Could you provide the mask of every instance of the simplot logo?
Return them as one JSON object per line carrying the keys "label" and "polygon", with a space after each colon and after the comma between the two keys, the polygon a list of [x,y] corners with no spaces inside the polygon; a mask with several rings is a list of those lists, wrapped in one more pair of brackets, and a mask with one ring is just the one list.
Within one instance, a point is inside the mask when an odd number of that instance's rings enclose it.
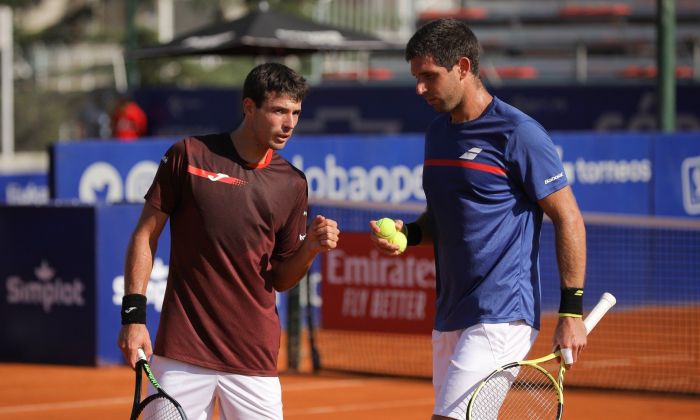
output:
{"label": "simplot logo", "polygon": [[5,281],[7,303],[15,305],[33,305],[40,306],[45,313],[50,313],[55,306],[85,306],[84,294],[85,286],[83,282],[77,278],[67,281],[57,276],[55,270],[46,260],[42,260],[39,266],[34,269],[35,279],[26,280],[17,275],[9,276]]}

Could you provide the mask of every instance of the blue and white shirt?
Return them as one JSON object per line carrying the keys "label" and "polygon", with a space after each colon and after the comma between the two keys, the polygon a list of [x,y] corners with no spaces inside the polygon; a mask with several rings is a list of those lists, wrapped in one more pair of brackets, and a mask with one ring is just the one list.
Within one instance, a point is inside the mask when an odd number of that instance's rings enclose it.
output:
{"label": "blue and white shirt", "polygon": [[526,114],[494,97],[492,102],[479,118],[465,123],[453,124],[448,114],[441,115],[432,122],[426,133],[423,183],[433,230],[437,275],[436,317],[433,328],[440,331],[458,330],[480,323],[498,323],[523,320],[535,328],[540,328],[540,289],[538,259],[540,233],[543,215],[537,201],[568,185],[563,166],[552,141],[542,126]]}

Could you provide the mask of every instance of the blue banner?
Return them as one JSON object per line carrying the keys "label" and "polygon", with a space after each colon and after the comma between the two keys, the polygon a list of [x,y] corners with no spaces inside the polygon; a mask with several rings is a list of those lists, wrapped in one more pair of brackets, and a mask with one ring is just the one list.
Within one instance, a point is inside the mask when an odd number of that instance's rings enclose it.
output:
{"label": "blue banner", "polygon": [[16,205],[29,204],[44,204],[49,202],[49,192],[47,174],[43,172],[36,173],[4,174],[0,174],[0,204],[4,203]]}
{"label": "blue banner", "polygon": [[143,202],[143,196],[152,182],[160,159],[175,139],[143,139],[135,143],[88,141],[76,143],[57,143],[52,146],[51,155],[51,198],[60,201],[72,201],[77,200],[83,203],[94,203]]}
{"label": "blue banner", "polygon": [[[117,339],[121,324],[120,310],[124,289],[124,268],[127,247],[142,208],[142,204],[97,205],[0,206],[0,326],[0,362],[60,363],[86,365],[123,364],[123,357],[117,346]],[[170,238],[169,226],[165,226],[161,235],[147,289],[147,325],[153,342],[158,328],[169,268]],[[278,309],[282,325],[286,326],[287,295],[278,294]]]}
{"label": "blue banner", "polygon": [[653,137],[646,135],[614,134],[559,134],[553,135],[553,140],[560,153],[568,179],[582,211],[587,212],[621,213],[643,215],[653,214],[653,177],[654,173],[652,147]]}
{"label": "blue banner", "polygon": [[[583,212],[700,217],[700,171],[698,163],[700,133],[659,136],[651,134],[612,134],[554,133],[552,138],[560,153],[568,177]],[[320,199],[400,204],[404,203],[423,204],[422,175],[423,135],[417,134],[398,135],[334,136],[295,136],[280,153],[307,175],[311,198]],[[55,146],[52,159],[53,175],[52,191],[55,199],[90,203],[99,202],[142,202],[144,193],[150,185],[161,157],[177,138],[146,140],[130,144],[96,142],[64,143]]]}
{"label": "blue banner", "polygon": [[91,365],[95,363],[95,342],[96,320],[94,315],[96,306],[95,265],[94,208],[86,206],[44,207],[20,206],[0,206],[0,320],[0,360],[13,362],[56,363]]}
{"label": "blue banner", "polygon": [[396,136],[322,136],[316,137],[300,136],[292,140],[280,153],[296,167],[304,172],[309,184],[310,196],[314,198],[338,200],[401,203],[407,202],[420,203],[425,201],[422,185],[423,135],[398,135]]}
{"label": "blue banner", "polygon": [[[121,324],[120,308],[124,290],[124,268],[126,252],[131,234],[135,228],[143,205],[137,204],[122,204],[118,205],[97,205],[96,233],[97,301],[97,345],[98,363],[103,364],[121,363],[123,358],[116,344],[117,337]],[[152,271],[147,288],[147,325],[153,341],[157,330],[167,279],[169,264],[170,242],[169,226],[167,224],[160,237]]]}
{"label": "blue banner", "polygon": [[[538,85],[516,86],[488,86],[490,91],[501,99],[517,107],[534,118],[550,131],[640,132],[657,130],[657,108],[656,89],[653,84],[607,85],[586,84],[579,86]],[[304,101],[302,116],[296,132],[300,134],[378,134],[423,133],[436,114],[416,92],[413,84],[380,86],[347,84],[313,86]],[[143,88],[135,92],[135,97],[149,117],[149,134],[159,136],[199,134],[231,130],[241,120],[240,89],[184,89],[159,87],[155,88]],[[700,110],[697,106],[697,99],[700,94],[700,84],[682,84],[676,90],[676,118],[678,131],[700,131]]]}
{"label": "blue banner", "polygon": [[654,181],[654,191],[656,191],[654,203],[654,214],[668,216],[688,216],[700,218],[700,133],[695,134],[669,135],[660,135],[655,139],[653,152],[656,160],[657,169]]}
{"label": "blue banner", "polygon": [[241,105],[241,90],[205,88],[197,89],[157,87],[152,87],[134,92],[134,98],[144,110],[148,117],[148,131],[150,136],[169,136],[182,137],[188,135],[230,131],[238,125],[243,115]]}

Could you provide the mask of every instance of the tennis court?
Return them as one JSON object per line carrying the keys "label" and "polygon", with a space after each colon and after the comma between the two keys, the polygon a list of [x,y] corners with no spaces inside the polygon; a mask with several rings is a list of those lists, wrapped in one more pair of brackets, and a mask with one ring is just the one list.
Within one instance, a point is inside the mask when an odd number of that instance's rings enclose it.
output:
{"label": "tennis court", "polygon": [[[132,399],[133,375],[130,369],[123,367],[107,367],[99,368],[20,364],[1,364],[0,369],[0,419],[27,420],[33,419],[112,420],[128,419]],[[430,417],[432,401],[430,381],[422,379],[404,379],[334,374],[319,375],[301,374],[282,374],[282,380],[286,419],[391,419],[424,420]],[[566,396],[564,418],[568,420],[599,419],[697,419],[700,414],[700,399],[696,396],[673,396],[661,394],[601,391],[569,389]]]}
{"label": "tennis court", "polygon": [[[700,225],[685,223],[677,225],[669,221],[631,218],[608,220],[588,218],[589,256],[587,288],[589,306],[593,304],[601,291],[610,290],[618,297],[618,304],[598,325],[591,335],[583,358],[565,377],[564,419],[700,419],[700,332],[695,321],[700,316],[698,275],[699,271]],[[354,324],[356,328],[334,329],[324,324],[321,308],[305,305],[314,299],[309,293],[316,285],[327,310],[337,307],[323,289],[331,281],[318,277],[315,283],[309,276],[302,284],[300,317],[307,320],[296,324],[314,326],[315,347],[320,355],[320,373],[312,374],[310,336],[304,331],[297,339],[300,345],[298,371],[290,371],[286,354],[287,342],[283,343],[279,365],[282,372],[283,396],[286,419],[429,419],[433,402],[430,375],[430,334],[423,331],[411,332],[374,328],[380,324],[371,318]],[[127,419],[133,398],[133,372],[122,366],[85,367],[23,364],[0,364],[0,419]],[[542,256],[544,313],[542,331],[530,357],[538,357],[549,353],[557,296],[546,293],[557,290],[550,227],[545,225]],[[358,233],[375,214],[356,208],[336,208],[334,212],[347,212],[348,225],[353,219]],[[367,248],[358,238],[357,249]],[[326,207],[324,213],[334,210]]]}

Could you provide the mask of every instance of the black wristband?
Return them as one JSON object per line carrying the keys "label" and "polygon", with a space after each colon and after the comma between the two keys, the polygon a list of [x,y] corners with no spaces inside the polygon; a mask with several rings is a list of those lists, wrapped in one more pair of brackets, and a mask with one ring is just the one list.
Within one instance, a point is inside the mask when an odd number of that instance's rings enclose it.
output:
{"label": "black wristband", "polygon": [[561,288],[561,297],[559,311],[560,316],[578,317],[582,317],[583,311],[583,289],[579,288]]}
{"label": "black wristband", "polygon": [[139,294],[129,294],[124,296],[122,300],[121,317],[121,325],[132,324],[146,324],[146,309],[147,299],[145,295]]}
{"label": "black wristband", "polygon": [[415,223],[410,223],[405,226],[407,241],[407,246],[414,246],[419,244],[422,240],[422,231],[421,226],[414,222]]}

